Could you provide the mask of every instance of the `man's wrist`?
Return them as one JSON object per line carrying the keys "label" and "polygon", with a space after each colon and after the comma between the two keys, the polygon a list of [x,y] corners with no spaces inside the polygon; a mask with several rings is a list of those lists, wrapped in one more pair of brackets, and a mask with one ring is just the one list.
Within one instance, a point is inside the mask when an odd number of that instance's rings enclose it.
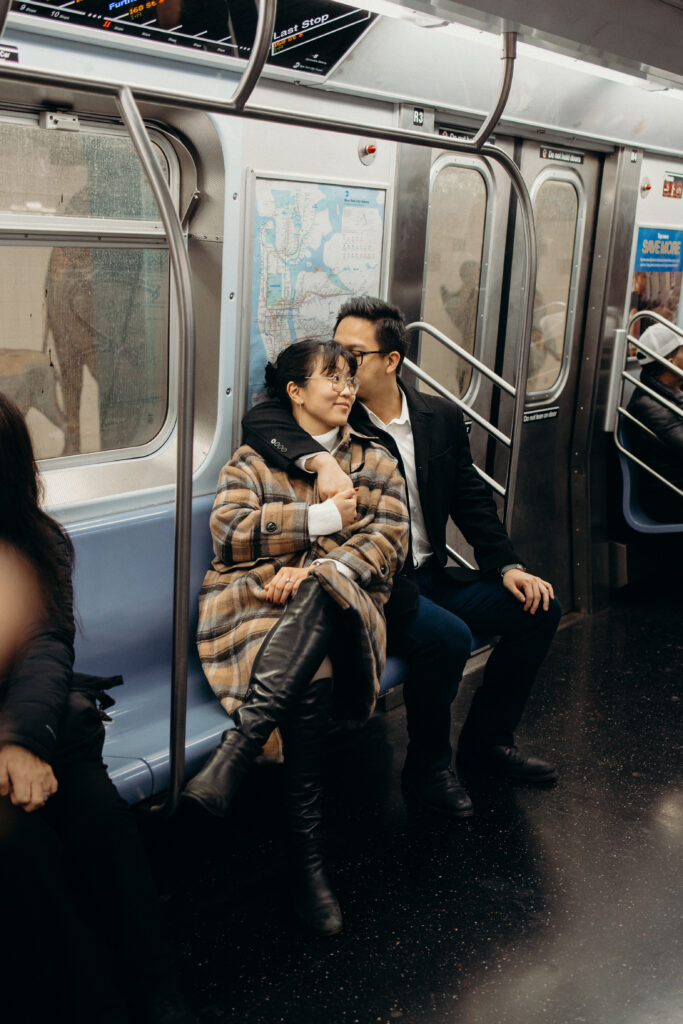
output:
{"label": "man's wrist", "polygon": [[310,472],[318,472],[320,465],[319,459],[323,459],[323,464],[326,459],[332,459],[336,463],[333,456],[328,451],[321,451],[305,457],[305,468]]}
{"label": "man's wrist", "polygon": [[516,569],[522,571],[526,571],[526,567],[520,563],[510,563],[500,568],[499,572],[502,579],[509,570]]}

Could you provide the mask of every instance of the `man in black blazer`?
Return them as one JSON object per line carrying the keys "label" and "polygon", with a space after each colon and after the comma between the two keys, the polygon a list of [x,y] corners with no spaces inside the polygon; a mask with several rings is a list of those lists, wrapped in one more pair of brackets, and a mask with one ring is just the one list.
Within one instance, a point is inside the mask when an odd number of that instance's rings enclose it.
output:
{"label": "man in black blazer", "polygon": [[[388,652],[404,658],[409,668],[404,687],[409,743],[402,779],[404,795],[452,817],[471,816],[472,804],[451,767],[450,708],[471,650],[473,635],[501,637],[487,661],[482,685],[475,694],[458,742],[458,766],[528,783],[549,784],[557,778],[553,766],[516,748],[514,735],[539,668],[553,638],[562,611],[550,583],[525,571],[501,523],[491,493],[473,466],[464,418],[453,402],[417,392],[396,377],[407,348],[405,321],[399,309],[373,297],[350,299],[339,311],[334,338],[357,357],[358,398],[349,417],[354,428],[375,437],[398,457],[407,485],[411,517],[411,552],[387,606]],[[275,465],[317,473],[321,500],[350,486],[331,455],[298,428],[286,410],[276,402],[265,402],[251,409],[243,421],[245,440]],[[473,548],[479,570],[447,567],[446,528],[450,517]]]}

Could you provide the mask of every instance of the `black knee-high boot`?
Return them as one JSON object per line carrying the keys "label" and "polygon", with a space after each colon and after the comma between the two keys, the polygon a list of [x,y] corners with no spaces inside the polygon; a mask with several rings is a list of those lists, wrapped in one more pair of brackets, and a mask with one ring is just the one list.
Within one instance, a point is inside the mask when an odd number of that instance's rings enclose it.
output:
{"label": "black knee-high boot", "polygon": [[287,778],[287,806],[294,877],[294,895],[296,911],[304,924],[316,932],[330,935],[338,933],[342,927],[342,917],[338,902],[329,885],[322,857],[322,812],[323,794],[321,772],[322,753],[329,728],[333,681],[329,678],[320,678],[312,681],[304,690],[299,700],[282,726],[282,731],[285,748],[285,767]]}
{"label": "black knee-high boot", "polygon": [[246,770],[262,749],[273,729],[279,726],[292,702],[297,700],[302,687],[308,684],[326,655],[334,628],[333,603],[315,578],[305,580],[260,648],[252,670],[249,687],[243,704],[234,714],[235,728],[224,733],[220,744],[197,775],[184,787],[183,796],[198,803],[206,810],[219,817],[224,815]]}

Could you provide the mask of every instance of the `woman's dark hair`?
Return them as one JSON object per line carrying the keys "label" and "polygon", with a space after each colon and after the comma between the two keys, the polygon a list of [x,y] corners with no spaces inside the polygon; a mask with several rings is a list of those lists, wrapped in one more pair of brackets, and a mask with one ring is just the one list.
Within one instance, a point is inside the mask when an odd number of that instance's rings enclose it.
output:
{"label": "woman's dark hair", "polygon": [[57,542],[62,536],[71,560],[73,560],[73,548],[68,537],[57,523],[39,507],[42,492],[30,437],[24,418],[18,408],[7,396],[0,392],[0,537],[21,552],[36,567],[48,604],[56,603],[59,581]]}
{"label": "woman's dark hair", "polygon": [[351,375],[355,375],[357,364],[356,358],[337,342],[308,339],[292,343],[280,353],[275,363],[268,363],[265,372],[265,382],[270,397],[278,400],[289,410],[290,400],[287,389],[288,382],[293,382],[301,386],[305,384],[306,378],[314,372],[317,360],[322,356],[322,367],[320,372],[325,375],[333,375],[336,371],[339,360],[343,359],[347,364]]}

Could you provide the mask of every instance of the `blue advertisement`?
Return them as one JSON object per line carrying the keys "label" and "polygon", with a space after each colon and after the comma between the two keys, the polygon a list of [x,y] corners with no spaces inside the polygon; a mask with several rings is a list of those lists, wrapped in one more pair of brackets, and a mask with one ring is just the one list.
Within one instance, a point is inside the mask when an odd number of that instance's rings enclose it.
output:
{"label": "blue advertisement", "polygon": [[635,264],[635,271],[651,272],[656,271],[668,271],[679,272],[683,271],[683,231],[653,228],[639,228]]}

